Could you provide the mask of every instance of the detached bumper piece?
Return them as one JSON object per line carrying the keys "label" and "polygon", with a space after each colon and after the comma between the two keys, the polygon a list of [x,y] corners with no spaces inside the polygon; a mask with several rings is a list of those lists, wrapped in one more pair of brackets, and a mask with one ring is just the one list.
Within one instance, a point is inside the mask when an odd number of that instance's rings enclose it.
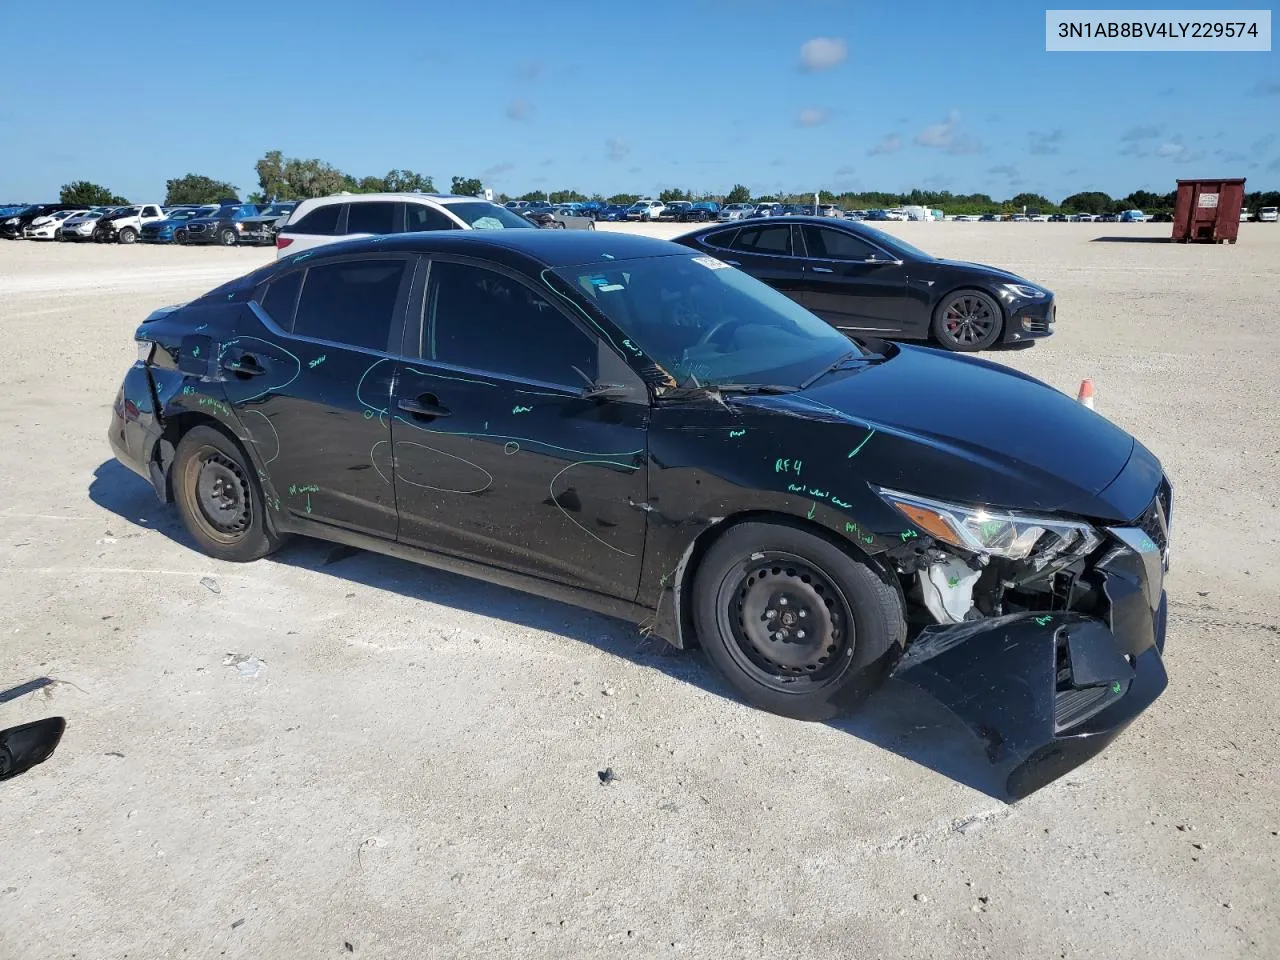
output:
{"label": "detached bumper piece", "polygon": [[[926,628],[894,669],[894,677],[924,689],[955,714],[985,743],[988,760],[1003,772],[1008,800],[1022,799],[1098,754],[1159,696],[1168,682],[1159,647],[1163,645],[1164,609],[1163,595],[1155,622],[1147,608],[1147,628],[1121,638],[1103,621],[1080,613],[1022,614],[944,628]],[[1141,595],[1129,594],[1129,599],[1143,602]]]}

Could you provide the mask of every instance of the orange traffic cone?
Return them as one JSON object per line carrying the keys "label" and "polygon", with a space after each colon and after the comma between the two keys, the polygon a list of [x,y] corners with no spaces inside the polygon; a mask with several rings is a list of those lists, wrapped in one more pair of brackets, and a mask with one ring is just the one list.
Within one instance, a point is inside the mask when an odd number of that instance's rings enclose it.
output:
{"label": "orange traffic cone", "polygon": [[1078,395],[1078,401],[1092,411],[1094,408],[1094,396],[1093,383],[1091,379],[1086,378],[1082,381]]}

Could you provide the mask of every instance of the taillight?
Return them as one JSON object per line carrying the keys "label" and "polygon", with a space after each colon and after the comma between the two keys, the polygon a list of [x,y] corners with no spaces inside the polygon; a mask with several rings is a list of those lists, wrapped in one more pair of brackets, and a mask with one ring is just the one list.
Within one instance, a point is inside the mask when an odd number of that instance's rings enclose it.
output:
{"label": "taillight", "polygon": [[276,240],[276,249],[284,249],[293,242],[292,238],[277,235]]}

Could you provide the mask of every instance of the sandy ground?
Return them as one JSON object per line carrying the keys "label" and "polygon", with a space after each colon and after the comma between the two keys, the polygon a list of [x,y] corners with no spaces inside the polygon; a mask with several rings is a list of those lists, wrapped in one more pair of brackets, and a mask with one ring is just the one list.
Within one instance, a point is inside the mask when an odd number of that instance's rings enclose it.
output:
{"label": "sandy ground", "polygon": [[[44,673],[66,683],[0,707],[5,726],[59,712],[70,726],[54,759],[0,788],[0,958],[224,957],[284,960],[347,955],[379,957],[1272,957],[1280,955],[1280,826],[1277,593],[1280,366],[1275,362],[1280,226],[1244,224],[1237,247],[1101,241],[1165,236],[1167,224],[902,224],[890,228],[940,255],[998,263],[1051,286],[1061,300],[1057,335],[1032,349],[991,355],[1073,393],[1084,376],[1095,380],[1098,407],[1156,451],[1177,483],[1167,693],[1105,754],[1014,807],[986,794],[977,745],[909,689],[887,688],[861,716],[832,726],[795,723],[739,705],[697,655],[667,656],[621,622],[401,562],[362,554],[329,565],[326,546],[303,542],[251,567],[216,564],[191,550],[173,512],[161,509],[144,483],[112,463],[105,436],[113,393],[134,354],[130,333],[151,308],[191,296],[271,258],[272,251],[82,246],[0,241],[0,318],[7,345],[0,371],[0,689]],[[241,668],[223,664],[229,653],[259,658]],[[609,766],[621,780],[603,787],[596,773]]]}

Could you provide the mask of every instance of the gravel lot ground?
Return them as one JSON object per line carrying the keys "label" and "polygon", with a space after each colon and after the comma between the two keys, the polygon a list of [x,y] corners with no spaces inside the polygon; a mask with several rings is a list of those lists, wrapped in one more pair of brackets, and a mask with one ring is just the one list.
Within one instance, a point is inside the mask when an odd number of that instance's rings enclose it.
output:
{"label": "gravel lot ground", "polygon": [[[329,565],[326,546],[302,542],[250,567],[219,564],[191,551],[174,512],[160,508],[145,483],[113,464],[105,437],[111,399],[134,352],[130,334],[149,309],[192,296],[272,258],[273,251],[0,243],[0,320],[9,345],[1,370],[0,689],[44,673],[66,683],[0,707],[3,726],[59,712],[70,724],[53,760],[0,787],[0,958],[226,957],[283,960],[347,955],[379,957],[1274,957],[1280,954],[1280,821],[1276,543],[1280,540],[1280,367],[1275,360],[1280,226],[1244,224],[1236,247],[1130,242],[1167,235],[1167,224],[889,224],[933,253],[1000,264],[1051,286],[1060,298],[1058,333],[1035,348],[991,355],[1071,393],[1092,376],[1099,408],[1159,454],[1176,484],[1167,693],[1108,752],[1014,807],[985,794],[977,744],[912,690],[889,687],[855,720],[807,726],[740,705],[696,655],[668,656],[617,620],[364,553]],[[621,779],[606,787],[596,775],[608,765]],[[682,227],[628,227],[671,236]],[[228,666],[228,653],[264,661]]]}

